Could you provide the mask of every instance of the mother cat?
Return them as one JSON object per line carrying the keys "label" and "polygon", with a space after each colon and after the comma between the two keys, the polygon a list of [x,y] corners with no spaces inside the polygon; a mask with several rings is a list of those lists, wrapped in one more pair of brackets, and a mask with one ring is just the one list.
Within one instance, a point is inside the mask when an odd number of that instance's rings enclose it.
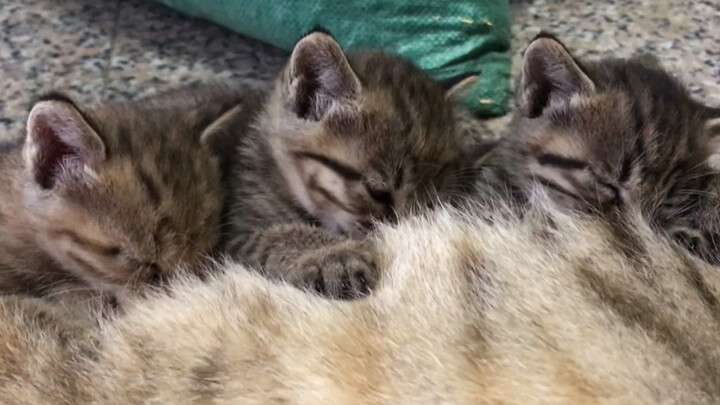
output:
{"label": "mother cat", "polygon": [[[671,242],[675,224],[654,217],[637,195],[637,183],[589,186],[558,173],[551,184],[578,184],[577,194],[586,187],[606,187],[607,196],[623,195],[606,208],[606,198],[591,199],[589,194],[576,199],[615,216],[612,222],[591,213],[560,211],[535,184],[519,182],[532,203],[521,219],[511,215],[494,215],[492,223],[466,213],[438,212],[431,219],[406,222],[395,229],[384,229],[378,242],[383,278],[369,299],[350,302],[327,301],[286,286],[278,285],[235,267],[205,285],[190,281],[177,285],[172,296],[158,296],[138,304],[97,332],[74,325],[65,314],[35,301],[6,299],[2,308],[0,359],[4,365],[0,382],[0,401],[15,404],[85,404],[168,403],[179,404],[358,403],[457,404],[503,403],[717,403],[720,398],[720,276],[714,267]],[[600,63],[584,69],[555,39],[539,38],[528,48],[520,91],[521,104],[540,107],[520,110],[548,133],[578,134],[544,115],[562,111],[569,122],[582,122],[581,117],[597,118],[613,110],[590,108],[606,98],[636,99],[629,82],[645,84],[648,105],[635,116],[647,124],[606,136],[635,138],[650,125],[652,107],[672,100],[684,120],[679,132],[652,125],[659,135],[685,138],[687,156],[705,167],[709,181],[698,184],[697,195],[709,194],[718,179],[712,170],[715,153],[713,137],[720,112],[694,103],[682,92],[666,98],[655,86],[676,86],[665,73],[629,62]],[[484,216],[506,213],[496,206],[472,207]],[[538,162],[568,163],[579,156],[550,156]],[[631,71],[646,74],[622,76]]]}

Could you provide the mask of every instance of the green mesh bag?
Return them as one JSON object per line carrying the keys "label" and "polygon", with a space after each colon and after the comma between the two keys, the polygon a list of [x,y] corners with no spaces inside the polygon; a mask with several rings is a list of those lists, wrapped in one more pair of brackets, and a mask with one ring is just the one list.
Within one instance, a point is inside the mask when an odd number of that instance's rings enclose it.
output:
{"label": "green mesh bag", "polygon": [[244,35],[261,40],[290,52],[296,41],[309,31],[319,28],[332,34],[344,49],[375,48],[399,54],[411,60],[437,81],[452,82],[473,74],[479,74],[479,81],[463,95],[466,105],[479,116],[494,116],[506,113],[510,70],[510,61],[506,52],[509,48],[510,37],[509,6],[506,0],[320,0],[154,0],[190,15],[212,21]]}

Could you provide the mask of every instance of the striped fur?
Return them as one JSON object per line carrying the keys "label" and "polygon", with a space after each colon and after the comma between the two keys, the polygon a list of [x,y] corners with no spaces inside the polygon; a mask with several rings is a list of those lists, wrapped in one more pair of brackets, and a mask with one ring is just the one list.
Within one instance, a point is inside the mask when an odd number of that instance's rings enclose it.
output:
{"label": "striped fur", "polygon": [[302,39],[268,95],[253,127],[241,142],[228,186],[232,191],[228,217],[230,222],[227,250],[232,256],[262,270],[267,275],[334,297],[350,298],[365,294],[377,277],[374,253],[363,239],[378,221],[393,221],[421,207],[461,195],[464,177],[460,171],[467,160],[454,124],[453,112],[442,88],[407,61],[377,52],[352,53],[346,57],[332,38],[316,32]]}
{"label": "striped fur", "polygon": [[518,92],[519,109],[507,136],[501,140],[488,167],[501,172],[499,178],[509,183],[527,198],[540,186],[566,207],[610,214],[632,203],[640,206],[643,214],[657,229],[668,232],[679,242],[704,259],[715,264],[720,263],[720,221],[718,191],[720,183],[717,162],[720,151],[720,109],[707,107],[692,99],[684,88],[660,67],[636,60],[576,61],[562,44],[552,37],[540,36],[528,46]]}
{"label": "striped fur", "polygon": [[[362,301],[327,301],[285,285],[276,284],[232,264],[226,273],[205,283],[191,282],[176,284],[172,296],[157,296],[130,307],[125,315],[92,332],[59,322],[34,322],[37,303],[7,302],[0,313],[0,338],[4,343],[0,356],[5,368],[0,383],[0,402],[16,404],[124,404],[131,403],[196,404],[476,404],[481,403],[552,404],[711,404],[720,401],[720,311],[717,304],[720,279],[718,269],[687,255],[650,229],[640,215],[624,212],[619,229],[591,214],[570,215],[539,204],[521,219],[499,214],[492,223],[466,214],[439,212],[430,218],[405,221],[396,229],[383,228],[378,241],[383,276],[374,294]],[[633,249],[619,247],[618,232],[625,234],[623,243]]]}
{"label": "striped fur", "polygon": [[[603,200],[580,199],[583,209],[571,210],[552,188],[529,186],[532,203],[524,206],[522,216],[504,196],[487,195],[460,211],[441,209],[426,218],[404,219],[397,227],[381,226],[373,242],[382,276],[373,294],[368,299],[345,302],[324,300],[282,284],[274,283],[238,265],[224,264],[225,272],[203,283],[193,279],[175,283],[170,295],[157,294],[134,303],[123,316],[105,322],[99,330],[70,321],[68,315],[39,301],[4,298],[0,311],[0,360],[4,366],[0,387],[0,402],[16,404],[107,404],[146,403],[199,404],[476,404],[480,403],[545,404],[714,404],[720,402],[720,273],[716,267],[682,250],[650,221],[644,198],[625,198],[613,209],[604,208]],[[592,163],[552,150],[538,155],[533,162],[571,171],[582,170]],[[708,121],[702,131],[714,132],[714,121]]]}
{"label": "striped fur", "polygon": [[25,141],[13,148],[8,148],[0,157],[0,169],[5,179],[0,186],[0,290],[6,293],[28,293],[34,295],[54,295],[60,291],[89,288],[119,294],[163,280],[176,272],[180,264],[190,264],[209,254],[219,240],[219,223],[223,197],[217,160],[200,135],[226,111],[239,102],[239,91],[219,87],[181,91],[143,101],[81,109],[64,96],[51,95],[38,102],[31,111]]}

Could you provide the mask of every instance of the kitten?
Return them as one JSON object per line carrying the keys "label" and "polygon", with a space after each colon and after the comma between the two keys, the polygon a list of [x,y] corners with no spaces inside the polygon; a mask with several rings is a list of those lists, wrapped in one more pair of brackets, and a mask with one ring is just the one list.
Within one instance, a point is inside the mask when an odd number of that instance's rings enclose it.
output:
{"label": "kitten", "polygon": [[42,295],[73,288],[109,291],[116,294],[157,283],[177,272],[180,264],[190,265],[210,253],[219,240],[219,223],[223,195],[217,161],[207,145],[213,123],[239,102],[237,90],[217,88],[177,92],[143,101],[82,109],[65,96],[52,94],[36,102],[29,114],[24,142],[20,145],[8,145],[0,155],[0,171],[5,178],[0,187],[0,292]]}
{"label": "kitten", "polygon": [[365,237],[377,221],[393,221],[418,209],[461,194],[465,183],[461,171],[468,160],[454,124],[450,98],[457,92],[452,88],[446,97],[444,90],[406,60],[376,52],[363,52],[346,55],[329,35],[314,32],[298,42],[287,65],[276,81],[251,131],[242,139],[231,181],[230,234],[227,249],[231,255],[261,269],[266,274],[333,297],[351,298],[366,294],[377,278],[374,252]]}
{"label": "kitten", "polygon": [[541,35],[530,44],[524,55],[524,66],[517,93],[518,110],[508,133],[499,143],[488,167],[502,173],[497,177],[513,186],[518,196],[529,198],[537,187],[544,189],[555,201],[566,207],[609,214],[626,207],[631,201],[657,229],[662,229],[699,256],[712,263],[720,264],[720,218],[718,193],[720,158],[720,109],[705,106],[690,98],[684,87],[652,61],[608,59],[594,62],[580,62],[573,57],[564,45],[551,36]]}
{"label": "kitten", "polygon": [[[101,328],[88,329],[40,302],[3,299],[0,311],[0,357],[4,373],[0,381],[0,402],[15,404],[117,404],[142,403],[203,404],[321,403],[326,404],[472,404],[495,403],[520,404],[720,404],[720,271],[674,248],[637,213],[644,199],[624,198],[614,222],[595,214],[558,209],[540,194],[521,217],[497,211],[500,204],[469,206],[467,212],[435,212],[434,216],[403,221],[398,227],[382,227],[377,243],[383,278],[370,298],[342,303],[321,299],[265,280],[235,265],[205,284],[192,280],[174,285],[173,294],[159,294],[132,306],[125,316],[111,320]],[[666,83],[648,74],[635,76],[650,91],[667,91]],[[651,102],[678,103],[673,111],[693,117],[698,111],[683,109],[688,98],[667,98]],[[544,70],[549,65],[527,53],[525,70]],[[608,121],[629,118],[607,108],[591,110]],[[589,197],[578,201],[601,210],[605,205]],[[586,118],[587,110],[573,109],[572,120]],[[515,184],[533,189],[532,176]],[[617,229],[622,227],[625,237],[619,241]],[[673,150],[652,150],[674,156]],[[621,245],[632,240],[632,250]],[[597,128],[586,126],[589,136]],[[497,220],[488,224],[487,214]]]}

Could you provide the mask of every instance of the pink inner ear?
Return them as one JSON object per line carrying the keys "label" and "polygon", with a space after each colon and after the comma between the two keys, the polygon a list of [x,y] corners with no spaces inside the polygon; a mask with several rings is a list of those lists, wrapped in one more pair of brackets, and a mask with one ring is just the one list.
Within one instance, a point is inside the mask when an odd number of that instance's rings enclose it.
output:
{"label": "pink inner ear", "polygon": [[60,171],[63,163],[67,157],[77,154],[68,144],[61,141],[57,133],[49,126],[45,123],[38,123],[37,131],[38,153],[35,170],[35,180],[43,189],[49,189],[53,187],[59,171]]}

